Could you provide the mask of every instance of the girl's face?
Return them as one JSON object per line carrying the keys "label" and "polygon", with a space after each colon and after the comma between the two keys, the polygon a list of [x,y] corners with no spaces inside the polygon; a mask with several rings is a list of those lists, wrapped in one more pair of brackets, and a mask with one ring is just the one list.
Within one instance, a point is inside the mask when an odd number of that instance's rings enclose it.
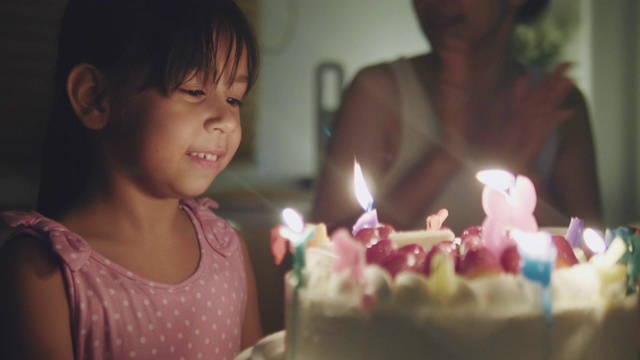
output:
{"label": "girl's face", "polygon": [[248,78],[246,55],[242,56],[234,79],[229,86],[230,75],[226,70],[216,85],[210,81],[207,85],[199,74],[195,74],[167,96],[154,88],[150,88],[127,99],[114,120],[109,143],[113,151],[105,152],[116,156],[107,156],[107,165],[119,176],[130,179],[143,191],[153,196],[164,198],[182,198],[200,195],[207,189],[218,174],[228,165],[238,148],[241,139],[240,104],[247,90]]}
{"label": "girl's face", "polygon": [[471,45],[480,44],[495,38],[496,33],[506,25],[511,26],[522,0],[413,0],[414,9],[418,17],[422,29],[434,48],[438,48],[449,37],[455,38],[466,41]]}

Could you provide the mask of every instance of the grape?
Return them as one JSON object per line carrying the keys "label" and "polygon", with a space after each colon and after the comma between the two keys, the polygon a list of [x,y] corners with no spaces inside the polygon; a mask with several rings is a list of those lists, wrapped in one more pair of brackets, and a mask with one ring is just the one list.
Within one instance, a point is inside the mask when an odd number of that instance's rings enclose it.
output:
{"label": "grape", "polygon": [[502,266],[505,271],[511,273],[516,274],[520,273],[520,256],[516,245],[510,245],[503,250],[500,260]]}
{"label": "grape", "polygon": [[365,245],[366,247],[370,247],[374,244],[381,240],[388,239],[390,233],[394,231],[394,228],[389,225],[382,224],[377,227],[369,228],[362,228],[356,233],[354,237],[359,241]]}
{"label": "grape", "polygon": [[463,231],[461,235],[461,239],[463,239],[467,236],[472,236],[476,235],[481,237],[482,233],[482,226],[470,226]]}
{"label": "grape", "polygon": [[410,255],[403,253],[396,252],[396,253],[387,258],[385,262],[381,264],[390,274],[393,278],[399,273],[410,269]]}
{"label": "grape", "polygon": [[406,255],[408,256],[407,261],[409,266],[409,270],[412,270],[416,272],[422,272],[425,262],[427,253],[425,249],[421,245],[415,244],[408,244],[398,249],[398,253],[408,254]]}
{"label": "grape", "polygon": [[558,235],[553,235],[552,240],[557,250],[557,255],[555,267],[557,268],[568,267],[572,266],[579,263],[579,262],[571,246],[568,242],[565,237]]}
{"label": "grape", "polygon": [[388,239],[384,239],[377,242],[366,249],[366,259],[367,263],[372,264],[381,264],[388,258],[393,255],[397,252],[395,245],[392,241]]}
{"label": "grape", "polygon": [[470,248],[463,254],[461,256],[458,268],[459,272],[469,277],[475,277],[499,273],[503,271],[502,267],[497,256],[486,247],[482,246],[483,247],[476,247]]}

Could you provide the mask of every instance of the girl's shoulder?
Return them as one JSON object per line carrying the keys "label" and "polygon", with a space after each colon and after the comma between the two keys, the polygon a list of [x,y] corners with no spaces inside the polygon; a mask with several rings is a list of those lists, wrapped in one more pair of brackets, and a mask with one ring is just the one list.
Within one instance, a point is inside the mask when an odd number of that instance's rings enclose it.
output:
{"label": "girl's shoulder", "polygon": [[[0,316],[3,320],[0,324],[0,332],[4,334],[7,341],[0,346],[0,358],[23,358],[24,346],[37,346],[36,350],[58,358],[68,358],[71,354],[71,347],[67,348],[59,345],[67,343],[71,344],[69,325],[68,307],[62,271],[59,266],[59,261],[43,242],[32,236],[24,235],[5,243],[0,250],[0,287],[3,291],[0,295]],[[65,355],[53,351],[68,351]],[[14,329],[23,329],[17,334]],[[47,329],[51,331],[38,331],[38,329]],[[30,345],[26,345],[25,337]]]}
{"label": "girl's shoulder", "polygon": [[240,244],[238,236],[234,228],[224,219],[216,215],[213,210],[218,209],[219,205],[213,200],[207,197],[196,199],[185,199],[181,200],[181,207],[194,221],[195,228],[198,235],[204,237],[209,245],[222,256],[227,257],[239,249]]}
{"label": "girl's shoulder", "polygon": [[46,269],[45,274],[49,274],[59,272],[58,261],[54,253],[49,246],[36,235],[25,232],[13,235],[5,241],[0,249],[0,264],[2,264],[2,269],[3,275],[12,274],[21,277],[20,274],[28,269]]}
{"label": "girl's shoulder", "polygon": [[74,271],[80,268],[90,255],[91,249],[87,242],[78,235],[70,231],[63,225],[36,212],[8,211],[1,214],[3,219],[10,227],[17,228],[7,239],[2,247],[2,254],[11,253],[15,255],[27,256],[26,260],[40,259],[44,261],[54,262],[58,269],[60,259]]}

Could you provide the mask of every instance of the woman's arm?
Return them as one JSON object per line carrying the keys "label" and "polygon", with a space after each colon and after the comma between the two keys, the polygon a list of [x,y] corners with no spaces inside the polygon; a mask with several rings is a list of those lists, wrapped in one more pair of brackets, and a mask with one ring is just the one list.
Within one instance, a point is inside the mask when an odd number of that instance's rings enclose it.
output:
{"label": "woman's arm", "polygon": [[241,346],[241,350],[252,346],[263,337],[263,332],[260,319],[255,274],[251,262],[246,244],[243,238],[238,234],[243,253],[245,271],[247,282],[247,303],[242,327]]}
{"label": "woman's arm", "polygon": [[312,216],[314,220],[326,222],[331,231],[340,225],[350,227],[363,211],[357,202],[353,187],[353,170],[354,156],[359,162],[375,199],[375,206],[381,221],[390,224],[399,229],[407,228],[424,214],[424,210],[440,192],[443,186],[460,167],[460,161],[447,150],[442,147],[437,147],[414,166],[412,170],[389,189],[379,188],[375,182],[389,170],[395,160],[401,139],[402,123],[400,106],[401,100],[397,83],[389,67],[385,65],[377,65],[363,70],[356,76],[346,95],[336,120],[335,135],[327,156],[316,194],[316,201]]}
{"label": "woman's arm", "polygon": [[319,183],[313,215],[313,220],[326,222],[331,230],[339,226],[351,226],[362,212],[360,205],[356,201],[353,188],[353,164],[355,156],[361,165],[369,186],[375,198],[375,206],[381,221],[390,224],[399,229],[406,229],[424,215],[424,210],[436,197],[453,174],[460,169],[461,161],[444,143],[429,153],[402,178],[388,189],[376,188],[376,180],[381,178],[395,161],[397,150],[400,146],[402,126],[399,91],[397,82],[387,65],[378,65],[363,70],[356,76],[346,95],[336,121],[335,133]]}
{"label": "woman's arm", "polygon": [[408,229],[423,217],[426,208],[438,196],[455,173],[461,169],[464,159],[460,158],[449,149],[439,144],[433,149],[405,176],[391,189],[385,198],[382,214],[388,214],[392,224],[399,229]]}
{"label": "woman's arm", "polygon": [[312,216],[312,220],[326,223],[330,231],[342,226],[351,227],[363,210],[357,202],[353,186],[353,174],[354,160],[358,161],[362,167],[367,183],[375,199],[377,208],[381,200],[376,196],[382,189],[378,189],[374,181],[380,178],[384,171],[388,169],[394,157],[395,145],[397,134],[398,103],[399,99],[390,69],[383,64],[363,69],[357,74],[346,92],[340,109],[335,120],[334,131],[319,180]]}
{"label": "woman's arm", "polygon": [[567,100],[567,107],[574,110],[571,118],[560,126],[560,142],[556,160],[551,179],[550,197],[557,203],[561,211],[568,215],[583,218],[586,224],[595,227],[603,227],[599,189],[595,161],[595,153],[592,134],[585,100],[578,89],[574,88]]}
{"label": "woman's arm", "polygon": [[24,237],[8,241],[0,251],[0,286],[3,290],[0,296],[0,308],[1,316],[0,323],[2,338],[2,352],[0,358],[7,359],[74,359],[70,322],[68,299],[58,259],[46,246],[43,242],[31,237]]}

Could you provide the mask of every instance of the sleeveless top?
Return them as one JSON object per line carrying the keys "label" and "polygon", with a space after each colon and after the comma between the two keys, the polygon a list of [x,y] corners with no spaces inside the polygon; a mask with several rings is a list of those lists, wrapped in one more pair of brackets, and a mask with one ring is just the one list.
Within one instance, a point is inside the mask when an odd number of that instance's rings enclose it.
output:
{"label": "sleeveless top", "polygon": [[241,329],[247,298],[243,256],[237,235],[228,223],[214,214],[209,208],[218,208],[212,199],[204,198],[199,200],[190,199],[181,201],[180,206],[188,214],[196,231],[200,249],[200,259],[197,269],[190,277],[178,284],[164,284],[148,280],[111,261],[93,250],[85,240],[62,225],[35,212],[6,212],[2,214],[11,227],[22,226],[10,239],[27,234],[46,242],[59,257],[69,301],[70,319],[75,358],[80,359],[233,359],[240,350]]}
{"label": "sleeveless top", "polygon": [[[379,182],[381,189],[390,189],[404,176],[427,154],[443,139],[442,130],[431,99],[421,83],[410,61],[404,57],[388,64],[397,82],[401,100],[401,136],[397,155],[391,168]],[[440,209],[445,208],[449,210],[449,216],[443,225],[452,229],[458,235],[467,227],[473,225],[481,225],[485,216],[482,206],[481,196],[484,185],[477,181],[475,175],[479,168],[467,159],[463,159],[464,166],[454,175],[436,198],[430,205],[425,207],[423,216],[419,222],[413,225],[413,229],[425,229],[425,216],[436,213]],[[543,183],[547,182],[554,162],[558,144],[558,135],[557,131],[551,134],[540,151],[536,161]]]}

